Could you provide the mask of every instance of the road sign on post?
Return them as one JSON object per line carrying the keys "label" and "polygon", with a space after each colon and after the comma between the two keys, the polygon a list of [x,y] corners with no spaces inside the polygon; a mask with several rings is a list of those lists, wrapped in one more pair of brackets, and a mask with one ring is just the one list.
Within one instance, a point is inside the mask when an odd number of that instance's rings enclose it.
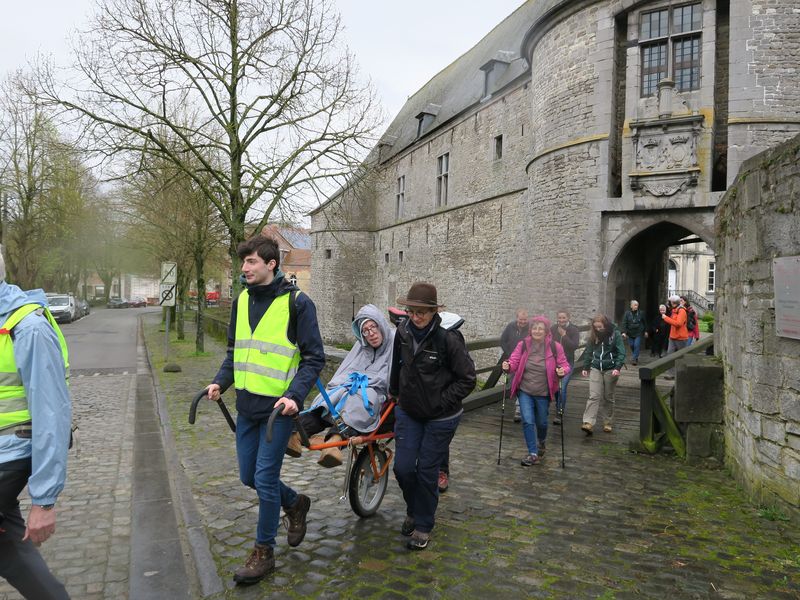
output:
{"label": "road sign on post", "polygon": [[161,267],[161,279],[160,283],[163,285],[166,284],[173,285],[177,283],[177,263],[173,262],[162,262]]}
{"label": "road sign on post", "polygon": [[164,284],[162,283],[160,287],[160,293],[159,302],[160,306],[165,307],[173,307],[176,303],[175,299],[176,293],[176,284]]}

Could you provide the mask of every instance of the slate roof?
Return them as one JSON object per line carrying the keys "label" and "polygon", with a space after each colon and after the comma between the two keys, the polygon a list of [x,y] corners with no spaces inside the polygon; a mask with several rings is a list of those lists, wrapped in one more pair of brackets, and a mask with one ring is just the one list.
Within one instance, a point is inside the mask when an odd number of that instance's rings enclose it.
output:
{"label": "slate roof", "polygon": [[[482,68],[491,60],[500,60],[509,66],[495,83],[494,91],[500,90],[505,86],[529,74],[529,65],[525,56],[530,38],[537,25],[545,20],[548,16],[573,3],[578,4],[575,0],[527,0],[473,47],[436,75],[408,99],[365,160],[364,164],[373,164],[379,159],[384,162],[400,153],[417,140],[418,116],[436,106],[435,118],[425,129],[419,140],[425,138],[452,119],[480,102],[484,95],[484,82],[485,74]],[[329,196],[327,201],[307,214],[314,215],[345,190],[347,184]]]}
{"label": "slate roof", "polygon": [[484,95],[484,72],[480,69],[493,58],[508,62],[508,66],[493,88],[497,90],[528,72],[529,66],[526,58],[519,55],[525,35],[533,24],[541,15],[543,5],[552,4],[552,1],[528,0],[499,24],[473,47],[436,75],[419,90],[411,96],[386,130],[379,143],[391,142],[391,146],[381,153],[382,162],[403,150],[417,139],[417,115],[426,111],[426,107],[433,105],[438,107],[435,118],[422,137],[433,131],[440,125],[481,101]]}

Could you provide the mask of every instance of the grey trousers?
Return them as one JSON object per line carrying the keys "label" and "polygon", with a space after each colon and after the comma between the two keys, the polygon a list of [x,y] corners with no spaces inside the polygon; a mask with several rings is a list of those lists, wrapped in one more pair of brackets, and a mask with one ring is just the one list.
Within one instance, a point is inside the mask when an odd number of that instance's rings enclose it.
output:
{"label": "grey trousers", "polygon": [[26,598],[30,600],[69,600],[69,596],[64,586],[50,571],[37,548],[30,540],[22,541],[25,531],[25,522],[21,514],[17,497],[25,486],[29,475],[27,471],[13,470],[0,470],[0,512],[2,516],[0,522],[0,576],[4,578]]}
{"label": "grey trousers", "polygon": [[583,422],[594,426],[599,412],[604,426],[611,426],[613,422],[615,402],[615,390],[619,377],[611,375],[613,370],[601,371],[592,367],[589,377],[589,395],[583,417]]}

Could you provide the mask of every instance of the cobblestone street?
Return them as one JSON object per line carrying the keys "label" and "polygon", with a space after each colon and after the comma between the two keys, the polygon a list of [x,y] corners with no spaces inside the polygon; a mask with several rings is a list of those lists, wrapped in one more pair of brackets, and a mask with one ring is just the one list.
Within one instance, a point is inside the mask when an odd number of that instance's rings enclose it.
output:
{"label": "cobblestone street", "polygon": [[[781,513],[751,506],[724,470],[692,467],[668,455],[645,456],[628,453],[627,444],[635,430],[621,421],[635,422],[635,415],[621,407],[618,431],[585,438],[578,429],[588,385],[579,378],[573,379],[566,421],[566,470],[560,467],[560,432],[552,426],[548,438],[548,453],[541,466],[525,469],[518,462],[523,453],[522,434],[507,405],[502,461],[496,466],[500,405],[466,413],[451,448],[452,487],[441,499],[430,549],[416,554],[406,550],[398,529],[404,516],[402,499],[393,478],[377,516],[363,520],[353,514],[347,501],[340,502],[344,469],[321,469],[311,455],[286,460],[283,471],[286,482],[312,498],[308,535],[300,548],[289,549],[280,530],[276,573],[253,587],[233,587],[230,574],[251,549],[257,511],[254,493],[238,482],[233,437],[216,406],[202,403],[194,427],[186,422],[190,398],[214,376],[223,355],[222,345],[206,337],[207,356],[189,357],[194,348],[193,336],[173,346],[182,373],[162,373],[162,349],[152,315],[144,324],[158,382],[165,396],[177,453],[190,482],[193,498],[204,522],[217,571],[225,590],[216,595],[233,598],[403,598],[708,598],[800,598],[800,533]],[[231,411],[235,407],[232,393],[224,397]]]}
{"label": "cobblestone street", "polygon": [[[73,372],[70,385],[73,402],[73,420],[79,424],[74,447],[69,456],[67,484],[57,503],[57,530],[55,535],[42,546],[42,551],[51,569],[65,584],[74,600],[127,599],[129,586],[131,518],[131,477],[132,471],[134,410],[136,395],[136,373],[100,374],[96,375]],[[4,581],[0,579],[0,599],[15,600],[21,597]],[[30,502],[24,501],[22,507],[23,515],[27,517]]]}

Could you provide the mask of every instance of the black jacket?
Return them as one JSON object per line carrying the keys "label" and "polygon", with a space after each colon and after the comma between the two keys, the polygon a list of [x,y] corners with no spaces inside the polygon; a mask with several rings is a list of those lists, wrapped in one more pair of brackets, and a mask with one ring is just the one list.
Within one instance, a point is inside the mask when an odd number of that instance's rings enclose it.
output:
{"label": "black jacket", "polygon": [[530,326],[518,327],[516,320],[508,324],[501,335],[500,343],[503,355],[503,359],[507,359],[513,352],[519,343],[529,335],[530,331]]}
{"label": "black jacket", "polygon": [[566,332],[564,336],[561,336],[558,331],[558,325],[554,324],[551,328],[551,333],[554,340],[562,345],[565,355],[570,366],[574,366],[574,354],[580,344],[580,335],[578,327],[571,323],[567,323]]}
{"label": "black jacket", "polygon": [[[291,342],[297,345],[301,354],[301,358],[298,370],[284,396],[294,400],[302,411],[305,398],[318,377],[325,363],[324,349],[318,325],[315,305],[305,293],[298,293],[295,298],[296,314],[296,325],[293,332],[289,327],[288,336]],[[279,272],[275,279],[269,284],[249,287],[249,325],[253,331],[275,298],[299,288],[285,280],[283,274]],[[259,395],[236,389],[236,407],[238,412],[252,420],[268,418],[278,398]],[[222,393],[234,383],[233,359],[238,301],[238,297],[232,304],[231,316],[228,327],[228,344],[226,357],[213,381],[220,386]]]}
{"label": "black jacket", "polygon": [[444,418],[462,411],[462,400],[474,390],[476,379],[474,363],[468,352],[462,335],[457,331],[440,328],[441,317],[436,314],[431,328],[414,353],[414,340],[409,328],[413,326],[408,320],[399,326],[395,336],[389,387],[390,396],[399,398],[399,406],[413,418],[422,421]]}
{"label": "black jacket", "polygon": [[639,337],[647,331],[647,326],[644,313],[640,310],[635,311],[629,310],[624,314],[621,332],[632,338]]}

